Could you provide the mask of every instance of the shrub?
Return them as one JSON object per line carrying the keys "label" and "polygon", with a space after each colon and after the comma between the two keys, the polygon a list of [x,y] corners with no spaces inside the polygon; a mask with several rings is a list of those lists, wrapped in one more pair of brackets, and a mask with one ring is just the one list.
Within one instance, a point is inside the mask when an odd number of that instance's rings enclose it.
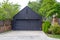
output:
{"label": "shrub", "polygon": [[50,28],[50,22],[49,21],[45,21],[42,25],[42,29],[46,34],[48,31],[49,26]]}
{"label": "shrub", "polygon": [[59,25],[55,23],[54,26],[50,26],[49,31],[51,34],[60,34],[60,25]]}

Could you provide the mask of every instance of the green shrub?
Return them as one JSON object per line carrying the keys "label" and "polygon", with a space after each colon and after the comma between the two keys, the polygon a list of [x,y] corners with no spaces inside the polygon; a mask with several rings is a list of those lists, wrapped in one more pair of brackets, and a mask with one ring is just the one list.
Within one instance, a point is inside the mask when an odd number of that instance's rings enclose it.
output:
{"label": "green shrub", "polygon": [[42,29],[46,34],[48,31],[49,26],[50,28],[50,22],[49,21],[45,21],[42,25]]}
{"label": "green shrub", "polygon": [[49,31],[50,33],[55,34],[60,34],[60,25],[56,24],[54,26],[50,26]]}

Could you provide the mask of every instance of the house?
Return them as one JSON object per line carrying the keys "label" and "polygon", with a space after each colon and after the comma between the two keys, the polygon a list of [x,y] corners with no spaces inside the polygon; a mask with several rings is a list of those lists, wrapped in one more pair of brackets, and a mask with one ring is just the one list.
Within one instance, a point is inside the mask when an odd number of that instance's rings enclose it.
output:
{"label": "house", "polygon": [[36,13],[30,8],[27,6],[26,7],[16,14],[13,18],[12,26],[12,30],[42,30],[42,16],[41,16]]}

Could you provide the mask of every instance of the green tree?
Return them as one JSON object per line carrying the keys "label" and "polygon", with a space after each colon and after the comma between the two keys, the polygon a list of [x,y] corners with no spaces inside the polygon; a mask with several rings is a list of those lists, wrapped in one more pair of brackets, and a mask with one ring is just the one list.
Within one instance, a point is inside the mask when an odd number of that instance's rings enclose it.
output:
{"label": "green tree", "polygon": [[29,2],[28,5],[33,11],[38,12],[39,7],[40,9],[40,4],[37,2]]}
{"label": "green tree", "polygon": [[28,6],[31,8],[33,9],[31,10],[33,10],[38,13],[38,14],[43,16],[44,17],[48,18],[57,13],[59,18],[60,16],[59,17],[60,13],[60,3],[56,2],[56,0],[46,0],[48,1],[44,0],[39,0],[36,2],[29,2]]}
{"label": "green tree", "polygon": [[5,15],[4,11],[0,6],[0,20],[5,20]]}
{"label": "green tree", "polygon": [[55,0],[49,0],[45,1],[47,0],[42,0],[41,2],[41,6],[38,12],[43,16],[46,17],[50,16],[52,13],[52,16],[55,12],[55,9],[57,4]]}
{"label": "green tree", "polygon": [[2,19],[3,20],[8,19],[12,19],[15,14],[17,14],[17,13],[19,10],[20,5],[11,3],[7,0],[5,1],[3,1],[0,6],[1,10],[0,8],[0,14],[1,14],[0,18],[1,16],[0,21]]}
{"label": "green tree", "polygon": [[60,18],[60,3],[57,2],[57,4],[55,10],[55,12],[59,15],[56,17]]}

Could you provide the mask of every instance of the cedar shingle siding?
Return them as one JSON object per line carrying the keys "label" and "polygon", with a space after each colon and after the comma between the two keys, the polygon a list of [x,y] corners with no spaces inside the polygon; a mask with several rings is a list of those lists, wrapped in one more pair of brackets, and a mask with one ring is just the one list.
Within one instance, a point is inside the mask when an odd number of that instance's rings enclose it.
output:
{"label": "cedar shingle siding", "polygon": [[4,22],[2,21],[0,21],[0,26],[1,28],[4,24]]}

